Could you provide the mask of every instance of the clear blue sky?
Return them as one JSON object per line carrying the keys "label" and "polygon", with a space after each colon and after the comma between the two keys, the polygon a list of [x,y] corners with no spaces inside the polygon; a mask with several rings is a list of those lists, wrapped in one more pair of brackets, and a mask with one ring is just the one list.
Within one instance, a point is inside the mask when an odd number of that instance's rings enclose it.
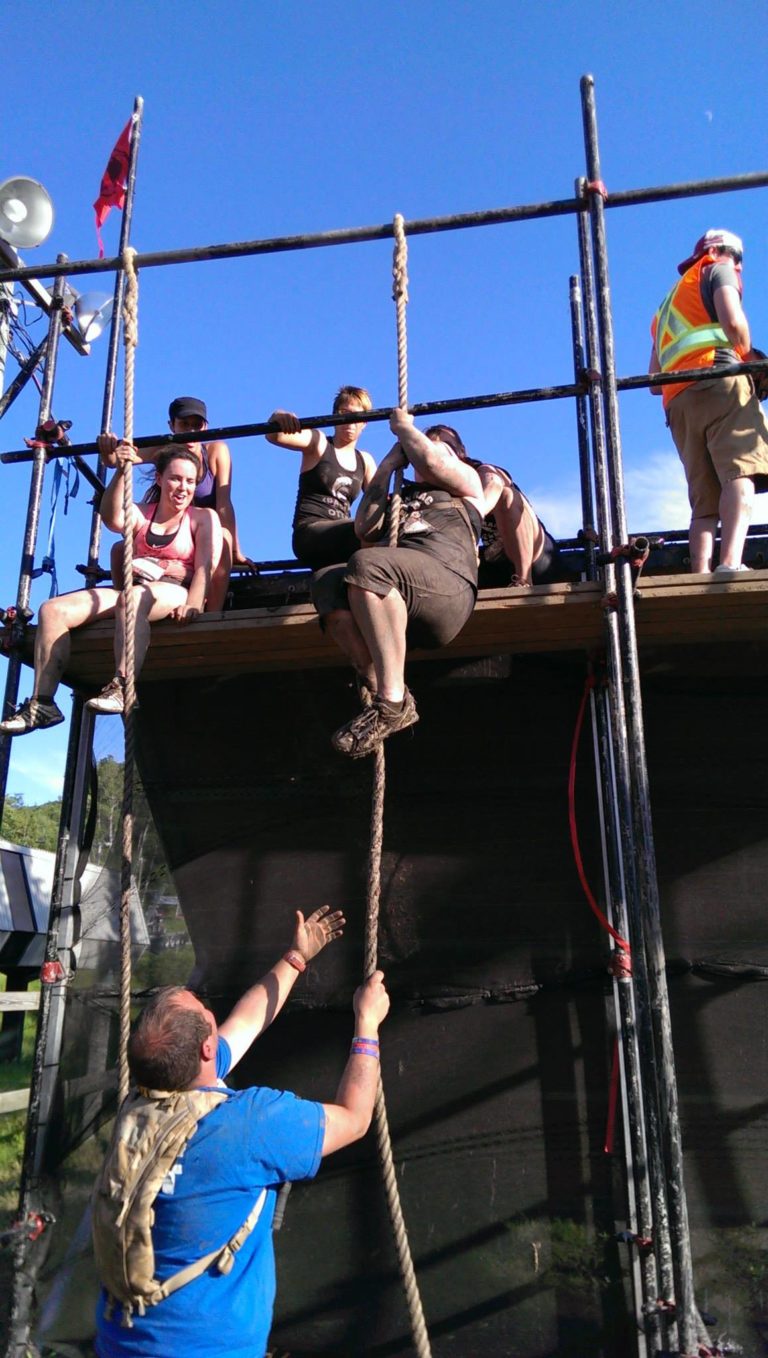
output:
{"label": "clear blue sky", "polygon": [[[27,262],[96,256],[92,206],[109,152],[140,93],[146,105],[132,243],[143,251],[384,222],[398,212],[414,218],[571,196],[584,164],[578,78],[587,71],[595,75],[603,175],[610,191],[766,169],[764,0],[706,9],[695,3],[522,3],[518,0],[347,0],[188,0],[187,4],[41,0],[4,15],[6,91],[0,178],[26,173],[44,182],[57,209],[53,233]],[[395,403],[397,380],[390,242],[144,272],[141,283],[135,431],[163,430],[169,399],[181,393],[205,396],[213,423],[262,420],[276,404],[307,414],[327,411],[339,383],[367,385],[379,406]],[[409,358],[412,402],[572,381],[567,279],[578,267],[575,222],[565,218],[416,238],[410,248]],[[764,190],[609,212],[607,222],[619,373],[645,371],[649,348],[649,319],[696,238],[708,226],[727,226],[745,237],[745,302],[757,343],[768,349],[767,194]],[[578,485],[573,405],[560,402],[455,417],[470,451],[509,466],[556,534],[571,535],[578,527]],[[657,401],[642,391],[621,398],[631,528],[680,527],[687,519],[682,480]],[[259,560],[288,555],[297,468],[294,456],[253,438],[234,445],[236,505],[244,549]],[[106,347],[102,340],[85,360],[63,345],[53,411],[73,421],[78,442],[98,432]],[[33,803],[57,794],[65,740],[61,729],[15,742],[9,787]],[[1,467],[5,529],[0,542],[0,603],[14,600],[30,470]],[[85,558],[90,514],[83,485],[56,535],[60,587],[78,587],[74,565]],[[0,425],[0,448],[16,448],[35,427],[36,397],[30,386]],[[390,444],[386,428],[374,425],[363,444],[378,458]],[[113,212],[103,230],[108,255],[116,250],[120,219]],[[48,591],[40,581],[32,597],[37,607]]]}

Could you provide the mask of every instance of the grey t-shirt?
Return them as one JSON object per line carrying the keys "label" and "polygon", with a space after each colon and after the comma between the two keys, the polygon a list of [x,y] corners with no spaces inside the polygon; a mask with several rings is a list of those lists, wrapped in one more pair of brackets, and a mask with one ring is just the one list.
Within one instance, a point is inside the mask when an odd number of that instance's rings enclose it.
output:
{"label": "grey t-shirt", "polygon": [[[739,280],[732,260],[726,256],[705,267],[701,275],[700,290],[703,303],[712,320],[718,321],[713,295],[717,289],[724,286],[732,286],[740,293]],[[739,362],[739,356],[732,347],[715,349],[714,365]]]}

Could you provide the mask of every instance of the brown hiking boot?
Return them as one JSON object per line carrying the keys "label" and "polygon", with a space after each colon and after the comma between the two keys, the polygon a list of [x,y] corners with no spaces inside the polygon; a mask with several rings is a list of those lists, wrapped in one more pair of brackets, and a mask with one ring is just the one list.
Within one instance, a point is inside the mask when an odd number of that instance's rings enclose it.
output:
{"label": "brown hiking boot", "polygon": [[398,708],[378,696],[374,697],[372,704],[337,730],[332,737],[332,743],[338,751],[352,758],[361,758],[373,752],[378,745],[391,735],[416,723],[419,719],[411,692],[406,688],[402,707]]}

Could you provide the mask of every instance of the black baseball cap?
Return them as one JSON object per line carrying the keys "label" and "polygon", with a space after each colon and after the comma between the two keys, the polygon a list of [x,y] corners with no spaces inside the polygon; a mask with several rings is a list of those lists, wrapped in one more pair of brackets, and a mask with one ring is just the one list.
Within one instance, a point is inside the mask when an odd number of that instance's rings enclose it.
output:
{"label": "black baseball cap", "polygon": [[187,396],[181,396],[174,399],[169,406],[169,418],[172,423],[177,418],[189,416],[196,416],[200,418],[207,424],[208,420],[206,403],[198,398]]}

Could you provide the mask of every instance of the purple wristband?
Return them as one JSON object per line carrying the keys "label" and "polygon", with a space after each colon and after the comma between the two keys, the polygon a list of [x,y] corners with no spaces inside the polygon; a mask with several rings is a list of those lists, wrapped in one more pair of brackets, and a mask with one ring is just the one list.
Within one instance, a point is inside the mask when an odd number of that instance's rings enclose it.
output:
{"label": "purple wristband", "polygon": [[362,1055],[369,1056],[375,1059],[379,1060],[379,1046],[378,1042],[370,1044],[357,1039],[353,1039],[350,1051],[350,1055]]}

